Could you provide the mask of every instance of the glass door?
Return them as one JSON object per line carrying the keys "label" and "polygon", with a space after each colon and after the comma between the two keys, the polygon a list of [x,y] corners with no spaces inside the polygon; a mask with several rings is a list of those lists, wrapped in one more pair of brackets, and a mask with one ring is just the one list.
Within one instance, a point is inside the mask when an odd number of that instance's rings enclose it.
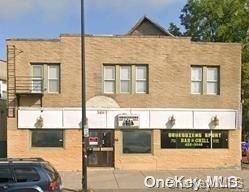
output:
{"label": "glass door", "polygon": [[89,133],[89,148],[90,146],[93,150],[93,151],[88,157],[88,166],[93,167],[113,167],[114,165],[114,130],[90,130]]}

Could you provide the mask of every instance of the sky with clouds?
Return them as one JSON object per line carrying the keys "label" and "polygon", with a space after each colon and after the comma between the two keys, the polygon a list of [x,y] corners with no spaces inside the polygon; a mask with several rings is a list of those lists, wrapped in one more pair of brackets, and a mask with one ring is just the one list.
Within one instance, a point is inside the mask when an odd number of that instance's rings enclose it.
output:
{"label": "sky with clouds", "polygon": [[[6,59],[5,42],[5,38],[54,38],[58,37],[60,33],[80,33],[80,0],[0,0],[0,58]],[[129,31],[129,30],[142,16],[146,15],[154,21],[167,28],[170,22],[173,22],[179,24],[180,22],[179,16],[181,11],[187,0],[85,0],[85,25],[86,33],[91,34],[123,34]]]}

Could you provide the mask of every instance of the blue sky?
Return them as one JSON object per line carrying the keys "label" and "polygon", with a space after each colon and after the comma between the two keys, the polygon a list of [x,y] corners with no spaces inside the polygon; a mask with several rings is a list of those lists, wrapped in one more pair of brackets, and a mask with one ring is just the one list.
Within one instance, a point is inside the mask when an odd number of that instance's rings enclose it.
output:
{"label": "blue sky", "polygon": [[[80,33],[80,0],[0,0],[0,5],[1,9],[0,14],[0,58],[6,59],[5,42],[5,38],[57,38],[62,33]],[[166,28],[167,28],[170,22],[173,22],[179,24],[180,22],[179,16],[181,11],[187,0],[85,0],[85,23],[86,33],[91,34],[123,34],[129,31],[129,30],[141,17],[145,15],[149,17],[154,21]]]}

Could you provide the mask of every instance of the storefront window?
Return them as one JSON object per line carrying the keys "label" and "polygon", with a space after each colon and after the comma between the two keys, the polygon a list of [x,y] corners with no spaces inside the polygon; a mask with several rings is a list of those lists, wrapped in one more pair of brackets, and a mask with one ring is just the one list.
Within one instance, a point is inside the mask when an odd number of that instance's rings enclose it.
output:
{"label": "storefront window", "polygon": [[228,148],[228,131],[224,131],[218,130],[214,131],[208,130],[161,130],[161,148],[213,148]]}
{"label": "storefront window", "polygon": [[124,130],[123,133],[123,153],[151,153],[151,131],[149,130]]}
{"label": "storefront window", "polygon": [[63,147],[64,139],[64,137],[63,130],[32,130],[32,134],[31,143],[32,147]]}
{"label": "storefront window", "polygon": [[215,148],[228,148],[228,131],[222,130],[218,131],[218,130],[216,131],[212,131],[213,136],[212,139],[212,147]]}

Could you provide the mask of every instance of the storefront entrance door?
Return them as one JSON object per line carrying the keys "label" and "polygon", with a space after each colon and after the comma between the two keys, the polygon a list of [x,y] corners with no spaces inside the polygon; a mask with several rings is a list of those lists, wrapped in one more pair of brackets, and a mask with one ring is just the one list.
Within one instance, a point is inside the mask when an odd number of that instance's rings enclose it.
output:
{"label": "storefront entrance door", "polygon": [[113,167],[114,165],[114,130],[90,130],[89,133],[89,148],[90,146],[93,150],[93,151],[88,157],[88,166],[91,167]]}

